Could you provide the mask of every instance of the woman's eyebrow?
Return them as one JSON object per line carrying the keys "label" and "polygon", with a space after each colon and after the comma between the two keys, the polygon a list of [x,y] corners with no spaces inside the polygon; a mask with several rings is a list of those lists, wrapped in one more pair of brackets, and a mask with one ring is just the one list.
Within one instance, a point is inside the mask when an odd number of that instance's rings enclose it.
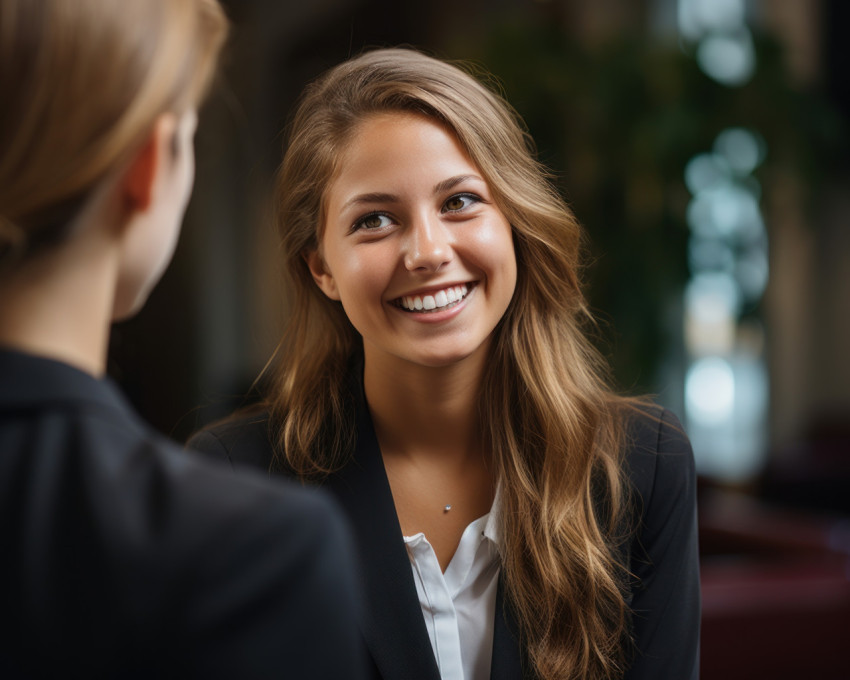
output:
{"label": "woman's eyebrow", "polygon": [[356,204],[381,203],[396,203],[400,200],[398,196],[386,193],[379,193],[368,193],[356,195],[344,203],[340,210],[343,211]]}
{"label": "woman's eyebrow", "polygon": [[468,180],[475,180],[483,182],[482,178],[476,175],[460,175],[440,181],[434,188],[433,193],[438,194],[449,191],[459,184],[460,184]]}
{"label": "woman's eyebrow", "polygon": [[[340,210],[343,211],[354,205],[374,203],[397,203],[401,200],[397,195],[393,194],[377,192],[371,192],[353,196],[343,204]],[[455,176],[441,181],[434,186],[433,193],[438,194],[449,191],[459,184],[469,180],[475,180],[483,182],[483,179],[476,175],[469,174]]]}

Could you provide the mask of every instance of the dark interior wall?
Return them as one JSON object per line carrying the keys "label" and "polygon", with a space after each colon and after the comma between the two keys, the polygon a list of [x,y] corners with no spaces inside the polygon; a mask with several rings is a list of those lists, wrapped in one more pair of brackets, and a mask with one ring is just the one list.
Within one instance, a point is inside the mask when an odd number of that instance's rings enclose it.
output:
{"label": "dark interior wall", "polygon": [[846,66],[850,57],[850,46],[847,39],[847,28],[850,24],[850,4],[842,0],[827,0],[824,5],[823,18],[823,54],[824,80],[831,99],[840,109],[846,118],[850,118],[850,71]]}

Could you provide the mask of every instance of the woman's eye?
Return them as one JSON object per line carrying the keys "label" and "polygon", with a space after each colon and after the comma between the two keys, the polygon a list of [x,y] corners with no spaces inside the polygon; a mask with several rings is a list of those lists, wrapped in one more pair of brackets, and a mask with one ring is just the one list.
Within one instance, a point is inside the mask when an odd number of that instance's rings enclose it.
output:
{"label": "woman's eye", "polygon": [[373,213],[365,216],[356,221],[353,227],[354,231],[361,229],[374,230],[386,227],[392,224],[392,220],[387,215],[379,213]]}
{"label": "woman's eye", "polygon": [[447,199],[443,206],[443,212],[459,212],[471,206],[472,204],[481,201],[478,197],[472,194],[468,194],[457,194]]}

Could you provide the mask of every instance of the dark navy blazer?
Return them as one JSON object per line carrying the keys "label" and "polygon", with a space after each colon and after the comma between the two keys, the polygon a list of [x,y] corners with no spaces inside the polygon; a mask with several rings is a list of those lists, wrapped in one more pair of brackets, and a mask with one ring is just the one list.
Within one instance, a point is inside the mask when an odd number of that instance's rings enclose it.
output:
{"label": "dark navy blazer", "polygon": [[[636,654],[625,676],[628,680],[690,680],[698,677],[700,598],[698,565],[694,462],[691,447],[674,415],[654,408],[651,413],[635,419],[630,428],[629,446],[625,460],[635,499],[634,533],[623,557],[637,580],[629,595]],[[357,442],[352,460],[340,471],[322,483],[336,496],[353,526],[365,591],[365,611],[360,626],[374,666],[373,678],[384,680],[440,680],[427,632],[376,436],[359,381],[352,380],[357,424]],[[268,416],[265,412],[246,413],[199,432],[188,445],[232,464],[236,469],[245,466],[287,475],[274,460]],[[532,677],[516,634],[517,626],[500,587],[497,594],[491,680],[524,680]]]}
{"label": "dark navy blazer", "polygon": [[364,678],[365,660],[359,633],[352,542],[332,498],[294,485],[273,484],[259,475],[234,476],[231,470],[184,451],[144,426],[109,380],[98,380],[63,363],[0,349],[0,678],[324,678]]}

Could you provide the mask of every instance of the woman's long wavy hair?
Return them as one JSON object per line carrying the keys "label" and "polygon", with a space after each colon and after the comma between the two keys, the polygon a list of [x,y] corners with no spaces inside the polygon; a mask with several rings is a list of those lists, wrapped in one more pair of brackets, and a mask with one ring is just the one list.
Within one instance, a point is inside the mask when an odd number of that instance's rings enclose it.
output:
{"label": "woman's long wavy hair", "polygon": [[342,152],[364,118],[382,111],[417,112],[450,128],[486,179],[496,203],[512,224],[518,273],[515,295],[495,334],[491,360],[480,391],[479,408],[485,438],[501,484],[502,564],[509,600],[518,620],[523,643],[536,675],[546,680],[614,678],[622,674],[628,637],[623,568],[617,563],[616,550],[626,487],[621,474],[622,426],[621,400],[606,387],[606,367],[584,333],[592,319],[580,285],[581,228],[536,159],[533,144],[510,105],[464,70],[410,49],[382,49],[363,54],[330,70],[305,90],[292,123],[288,146],[277,180],[277,217],[284,260],[290,318],[274,364],[275,382],[267,403],[278,431],[279,462],[307,479],[325,475],[345,464],[355,437],[345,386],[352,358],[362,352],[362,341],[338,302],[330,301],[315,284],[303,256],[318,248],[325,221],[325,192],[335,177]]}

